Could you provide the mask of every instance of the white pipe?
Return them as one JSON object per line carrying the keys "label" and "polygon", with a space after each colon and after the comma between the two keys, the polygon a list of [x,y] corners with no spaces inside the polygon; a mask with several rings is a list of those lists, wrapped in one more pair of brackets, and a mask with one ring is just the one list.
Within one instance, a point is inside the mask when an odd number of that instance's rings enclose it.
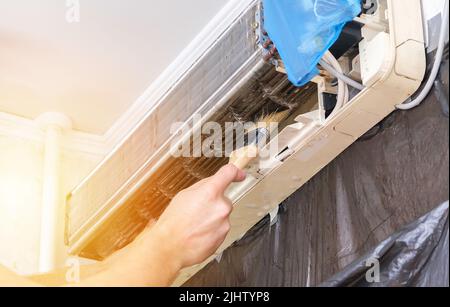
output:
{"label": "white pipe", "polygon": [[[342,107],[347,103],[348,99],[348,89],[347,84],[340,79],[338,79],[338,87],[337,100],[336,105],[333,111],[328,118],[329,119],[333,118]],[[342,67],[340,65],[336,58],[332,55],[330,51],[327,51],[324,56],[323,60],[330,65],[337,71],[341,73],[343,73]]]}
{"label": "white pipe", "polygon": [[345,74],[338,71],[332,66],[323,59],[319,62],[321,66],[335,77],[342,80],[343,81],[347,84],[360,91],[364,90],[365,89],[364,85],[361,84],[347,76]]}
{"label": "white pipe", "polygon": [[47,113],[40,116],[37,120],[45,133],[44,146],[43,177],[42,194],[41,221],[40,247],[39,262],[39,271],[43,273],[51,271],[56,268],[57,251],[59,234],[59,218],[62,208],[60,185],[60,153],[62,133],[64,129],[69,129],[71,125],[69,119],[63,115],[58,113]]}
{"label": "white pipe", "polygon": [[52,271],[56,266],[56,256],[58,212],[60,200],[59,190],[60,154],[60,145],[61,131],[59,127],[55,126],[48,126],[45,132],[45,148],[43,174],[42,203],[41,228],[40,248],[39,269],[42,273]]}
{"label": "white pipe", "polygon": [[444,10],[443,11],[442,22],[440,30],[439,42],[432,70],[429,77],[427,82],[422,90],[418,96],[411,102],[398,105],[396,107],[401,110],[408,110],[416,107],[422,103],[422,102],[427,96],[433,87],[435,81],[439,72],[440,68],[445,47],[445,43],[449,20],[449,4],[448,0],[445,0]]}

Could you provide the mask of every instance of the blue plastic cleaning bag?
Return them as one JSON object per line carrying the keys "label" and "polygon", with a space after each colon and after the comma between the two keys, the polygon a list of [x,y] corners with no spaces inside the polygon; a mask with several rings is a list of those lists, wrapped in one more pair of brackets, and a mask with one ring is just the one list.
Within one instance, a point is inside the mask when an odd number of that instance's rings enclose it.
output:
{"label": "blue plastic cleaning bag", "polygon": [[299,86],[303,85],[309,81],[318,73],[317,64],[324,54],[333,44],[339,36],[346,22],[350,21],[360,14],[361,10],[361,4],[360,0],[264,0],[264,26],[269,36],[274,43],[284,63],[289,79],[294,85]]}

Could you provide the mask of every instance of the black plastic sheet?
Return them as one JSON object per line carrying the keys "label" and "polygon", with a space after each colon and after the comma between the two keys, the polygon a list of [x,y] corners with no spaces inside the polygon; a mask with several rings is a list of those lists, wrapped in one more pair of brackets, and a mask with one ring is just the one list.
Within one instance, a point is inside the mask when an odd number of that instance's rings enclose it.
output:
{"label": "black plastic sheet", "polygon": [[411,286],[432,287],[449,285],[449,222],[448,217],[449,203],[447,202],[437,208],[406,227],[381,243],[369,253],[348,266],[342,271],[319,286],[330,287],[356,286],[360,287]]}
{"label": "black plastic sheet", "polygon": [[[439,241],[435,239],[441,231],[443,220],[432,214],[443,211],[435,208],[449,199],[449,127],[448,118],[436,96],[431,94],[421,106],[410,111],[396,111],[343,153],[281,205],[277,223],[271,226],[268,216],[258,224],[241,240],[225,251],[219,262],[212,262],[187,282],[186,286],[334,286],[368,285],[361,281],[361,263],[374,252],[380,257],[380,269],[386,278],[380,280],[380,285],[448,286],[448,221]],[[418,219],[433,209],[437,209],[422,221]],[[444,86],[448,98],[448,77]],[[446,70],[442,75],[448,75],[448,65],[444,65]],[[429,240],[421,237],[430,235]],[[444,270],[447,274],[442,276]]]}

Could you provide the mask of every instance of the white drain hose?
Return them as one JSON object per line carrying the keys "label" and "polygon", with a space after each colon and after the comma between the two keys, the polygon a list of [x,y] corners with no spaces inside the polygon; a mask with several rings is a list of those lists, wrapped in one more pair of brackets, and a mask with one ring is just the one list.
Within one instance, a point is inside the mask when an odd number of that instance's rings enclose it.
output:
{"label": "white drain hose", "polygon": [[408,110],[419,106],[422,102],[427,96],[433,87],[435,79],[436,79],[439,72],[440,68],[445,47],[445,41],[447,33],[448,28],[449,16],[449,4],[448,0],[445,0],[444,10],[443,13],[438,46],[436,53],[435,60],[430,75],[426,84],[420,93],[415,99],[410,102],[398,105],[396,107],[401,110]]}

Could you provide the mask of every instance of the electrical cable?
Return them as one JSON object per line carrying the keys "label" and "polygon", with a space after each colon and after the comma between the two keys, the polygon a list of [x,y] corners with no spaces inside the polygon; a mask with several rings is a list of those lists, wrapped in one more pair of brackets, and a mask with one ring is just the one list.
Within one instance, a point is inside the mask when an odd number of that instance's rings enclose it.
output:
{"label": "electrical cable", "polygon": [[416,107],[420,105],[430,92],[434,85],[434,81],[435,81],[439,72],[442,60],[445,47],[445,41],[448,28],[449,14],[449,4],[448,0],[445,0],[442,23],[440,30],[439,41],[434,63],[429,77],[427,82],[422,90],[418,96],[411,101],[407,103],[401,104],[396,106],[397,109],[404,110],[409,110]]}
{"label": "electrical cable", "polygon": [[365,89],[364,85],[361,84],[345,75],[346,74],[341,73],[335,69],[324,60],[323,59],[318,63],[326,70],[335,77],[342,80],[342,81],[351,86],[361,91]]}
{"label": "electrical cable", "polygon": [[[330,119],[334,117],[337,113],[348,101],[349,97],[349,93],[347,84],[342,80],[338,78],[338,88],[337,99],[336,104],[332,112],[329,116],[328,119]],[[343,74],[343,72],[342,68],[339,63],[333,55],[332,55],[330,51],[327,51],[323,57],[323,61],[325,62],[337,72]]]}

